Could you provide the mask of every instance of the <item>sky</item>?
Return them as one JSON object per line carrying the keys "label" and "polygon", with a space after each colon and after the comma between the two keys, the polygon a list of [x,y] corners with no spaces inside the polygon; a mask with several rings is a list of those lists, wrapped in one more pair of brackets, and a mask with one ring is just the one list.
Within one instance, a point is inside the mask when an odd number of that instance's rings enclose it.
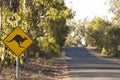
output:
{"label": "sky", "polygon": [[114,14],[110,13],[109,9],[110,7],[107,3],[108,0],[65,0],[66,6],[73,10],[74,12],[75,10],[75,15],[77,15],[73,18],[76,20],[78,20],[86,18],[91,19],[96,16],[99,16],[104,18],[108,20],[110,20],[113,15]]}

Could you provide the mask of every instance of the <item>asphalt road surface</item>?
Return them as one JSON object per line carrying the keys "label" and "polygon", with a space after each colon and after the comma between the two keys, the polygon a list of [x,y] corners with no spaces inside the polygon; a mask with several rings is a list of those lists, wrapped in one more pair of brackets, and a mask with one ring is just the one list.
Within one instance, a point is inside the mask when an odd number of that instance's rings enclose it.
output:
{"label": "asphalt road surface", "polygon": [[94,55],[85,48],[81,47],[66,47],[68,48],[64,48],[64,50],[66,58],[68,65],[69,71],[68,76],[69,76],[68,80],[120,80],[120,64],[118,63],[113,62],[101,57],[98,57]]}

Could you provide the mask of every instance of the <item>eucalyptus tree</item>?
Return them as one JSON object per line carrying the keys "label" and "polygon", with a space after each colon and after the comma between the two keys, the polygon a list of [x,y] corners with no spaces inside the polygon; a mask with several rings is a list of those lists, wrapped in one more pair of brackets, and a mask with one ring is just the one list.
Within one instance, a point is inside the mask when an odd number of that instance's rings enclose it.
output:
{"label": "eucalyptus tree", "polygon": [[111,28],[111,23],[110,23],[107,21],[106,21],[100,17],[96,17],[94,18],[93,18],[91,22],[89,24],[86,29],[87,29],[86,35],[87,41],[87,43],[91,45],[96,47],[101,48],[105,47],[105,49],[108,45],[110,40],[109,39],[108,33],[110,28]]}
{"label": "eucalyptus tree", "polygon": [[[66,24],[66,19],[70,19],[72,18],[72,14],[71,10],[66,7],[64,1],[65,0],[1,0],[0,2],[2,6],[2,21],[1,31],[2,31],[0,39],[0,44],[4,45],[2,42],[2,41],[12,30],[18,26],[22,28],[33,40],[34,41],[33,45],[29,48],[30,53],[33,53],[34,56],[36,52],[38,54],[41,53],[46,53],[46,55],[54,53],[60,54],[61,48],[64,45],[65,37],[66,36],[68,31],[68,27]],[[3,51],[5,48],[4,46]],[[27,52],[28,54],[28,51]]]}
{"label": "eucalyptus tree", "polygon": [[114,14],[114,16],[112,20],[113,24],[118,25],[120,26],[120,22],[119,24],[120,18],[120,0],[110,0],[109,3],[110,7],[110,11]]}
{"label": "eucalyptus tree", "polygon": [[87,19],[83,19],[85,20],[73,21],[71,21],[70,24],[69,33],[66,39],[66,46],[77,46],[81,45],[86,46],[84,45],[83,45],[81,41],[84,37],[85,39],[86,31],[86,27],[88,22]]}
{"label": "eucalyptus tree", "polygon": [[112,27],[109,32],[109,36],[111,41],[111,46],[110,44],[111,47],[111,51],[113,52],[110,52],[114,54],[113,55],[117,56],[118,52],[117,53],[117,48],[120,43],[118,42],[120,42],[119,38],[120,34],[119,35],[120,29],[120,0],[110,0],[109,3],[110,7],[110,11],[114,14],[114,17],[112,19]]}

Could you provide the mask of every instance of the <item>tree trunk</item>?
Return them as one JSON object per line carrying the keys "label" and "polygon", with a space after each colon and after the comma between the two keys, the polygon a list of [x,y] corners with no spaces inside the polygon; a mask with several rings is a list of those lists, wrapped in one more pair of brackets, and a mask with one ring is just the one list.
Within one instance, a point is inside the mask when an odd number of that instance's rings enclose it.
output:
{"label": "tree trunk", "polygon": [[19,0],[11,0],[10,3],[10,11],[17,12],[18,12],[19,8]]}
{"label": "tree trunk", "polygon": [[4,52],[1,57],[1,66],[0,64],[1,68],[4,63],[6,56],[7,52],[7,48],[3,43]]}

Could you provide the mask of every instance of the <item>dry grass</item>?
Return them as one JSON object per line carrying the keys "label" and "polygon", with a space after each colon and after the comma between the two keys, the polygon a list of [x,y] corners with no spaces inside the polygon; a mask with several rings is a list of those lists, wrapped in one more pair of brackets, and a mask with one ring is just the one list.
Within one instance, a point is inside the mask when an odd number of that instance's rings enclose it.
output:
{"label": "dry grass", "polygon": [[[62,78],[66,76],[67,69],[67,65],[65,61],[63,60],[51,60],[47,61],[39,58],[40,59],[33,58],[31,58],[27,60],[27,62],[22,65],[19,66],[19,74],[20,80],[62,80]],[[15,70],[15,66],[11,65],[13,66],[6,67],[2,67],[0,70],[0,80],[15,80],[15,74],[16,74]]]}

